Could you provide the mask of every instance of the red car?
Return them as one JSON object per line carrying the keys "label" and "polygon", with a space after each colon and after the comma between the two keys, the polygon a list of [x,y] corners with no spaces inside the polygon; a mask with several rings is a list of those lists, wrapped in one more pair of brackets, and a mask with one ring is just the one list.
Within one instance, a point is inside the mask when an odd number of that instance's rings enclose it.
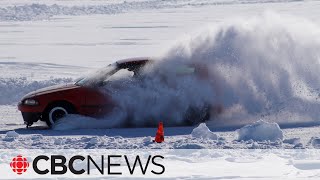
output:
{"label": "red car", "polygon": [[[91,76],[80,79],[76,83],[52,86],[34,91],[25,95],[19,103],[18,108],[22,113],[23,118],[27,127],[31,126],[35,122],[39,121],[37,120],[45,121],[50,128],[57,120],[68,114],[80,114],[85,116],[98,117],[104,116],[113,110],[116,105],[116,103],[112,101],[112,97],[98,89],[104,85],[105,81],[121,70],[127,70],[135,75],[139,73],[139,69],[152,61],[147,58],[132,58],[118,61],[102,69],[98,72],[99,76]],[[205,108],[205,115],[200,119],[205,120],[209,118],[208,108]],[[95,77],[95,79],[91,78]]]}

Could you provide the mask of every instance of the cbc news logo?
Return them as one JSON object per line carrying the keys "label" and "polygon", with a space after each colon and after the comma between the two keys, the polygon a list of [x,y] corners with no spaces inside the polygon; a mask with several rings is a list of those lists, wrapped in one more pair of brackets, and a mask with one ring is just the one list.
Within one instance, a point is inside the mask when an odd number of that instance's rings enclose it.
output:
{"label": "cbc news logo", "polygon": [[28,167],[29,167],[29,163],[26,158],[20,155],[19,155],[15,157],[14,157],[11,162],[10,165],[11,169],[12,167],[13,172],[17,173],[16,174],[20,175],[27,171]]}
{"label": "cbc news logo", "polygon": [[[10,164],[12,171],[18,175],[26,173],[31,163],[31,171],[33,170],[36,174],[41,175],[64,175],[69,171],[73,174],[78,175],[85,174],[90,175],[91,169],[97,169],[101,175],[122,175],[126,171],[132,175],[140,172],[144,175],[149,174],[160,175],[165,172],[165,167],[162,161],[164,157],[160,155],[150,155],[142,158],[138,155],[132,157],[127,155],[114,154],[110,154],[106,155],[102,155],[94,159],[91,155],[73,155],[70,159],[62,155],[53,155],[49,156],[43,155],[39,155],[36,157],[29,163],[26,157],[19,155],[13,158]],[[81,162],[87,164],[80,169],[81,170],[75,168],[77,163]],[[39,166],[39,160],[43,163],[47,162],[48,167]],[[125,168],[120,170],[116,168],[118,166],[127,166],[127,171]]]}

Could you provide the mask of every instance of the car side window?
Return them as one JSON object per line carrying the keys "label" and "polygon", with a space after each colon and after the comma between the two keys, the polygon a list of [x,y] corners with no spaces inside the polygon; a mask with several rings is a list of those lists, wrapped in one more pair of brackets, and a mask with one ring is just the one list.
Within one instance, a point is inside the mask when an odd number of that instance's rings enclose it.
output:
{"label": "car side window", "polygon": [[126,69],[121,69],[107,79],[105,80],[108,82],[113,81],[124,80],[130,78],[132,78],[134,74],[135,73]]}

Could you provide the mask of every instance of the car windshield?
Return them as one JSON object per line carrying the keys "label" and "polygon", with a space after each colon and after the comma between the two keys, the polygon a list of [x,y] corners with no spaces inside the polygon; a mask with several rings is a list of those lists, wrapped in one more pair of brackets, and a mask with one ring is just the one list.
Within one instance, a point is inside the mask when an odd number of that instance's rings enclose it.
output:
{"label": "car windshield", "polygon": [[119,71],[119,69],[116,64],[111,64],[106,67],[102,68],[98,70],[93,73],[92,73],[85,77],[83,77],[77,80],[75,84],[81,86],[99,86],[99,84],[101,84],[107,79],[118,71]]}

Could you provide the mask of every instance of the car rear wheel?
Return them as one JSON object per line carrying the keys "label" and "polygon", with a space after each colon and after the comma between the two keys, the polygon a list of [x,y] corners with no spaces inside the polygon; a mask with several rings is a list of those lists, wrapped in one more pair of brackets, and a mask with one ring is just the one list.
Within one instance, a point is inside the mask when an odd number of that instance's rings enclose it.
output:
{"label": "car rear wheel", "polygon": [[55,104],[57,105],[53,105],[48,108],[47,109],[43,114],[43,119],[47,124],[50,128],[51,127],[60,119],[64,117],[69,114],[73,114],[74,112],[74,108],[73,110],[72,106],[65,104]]}

